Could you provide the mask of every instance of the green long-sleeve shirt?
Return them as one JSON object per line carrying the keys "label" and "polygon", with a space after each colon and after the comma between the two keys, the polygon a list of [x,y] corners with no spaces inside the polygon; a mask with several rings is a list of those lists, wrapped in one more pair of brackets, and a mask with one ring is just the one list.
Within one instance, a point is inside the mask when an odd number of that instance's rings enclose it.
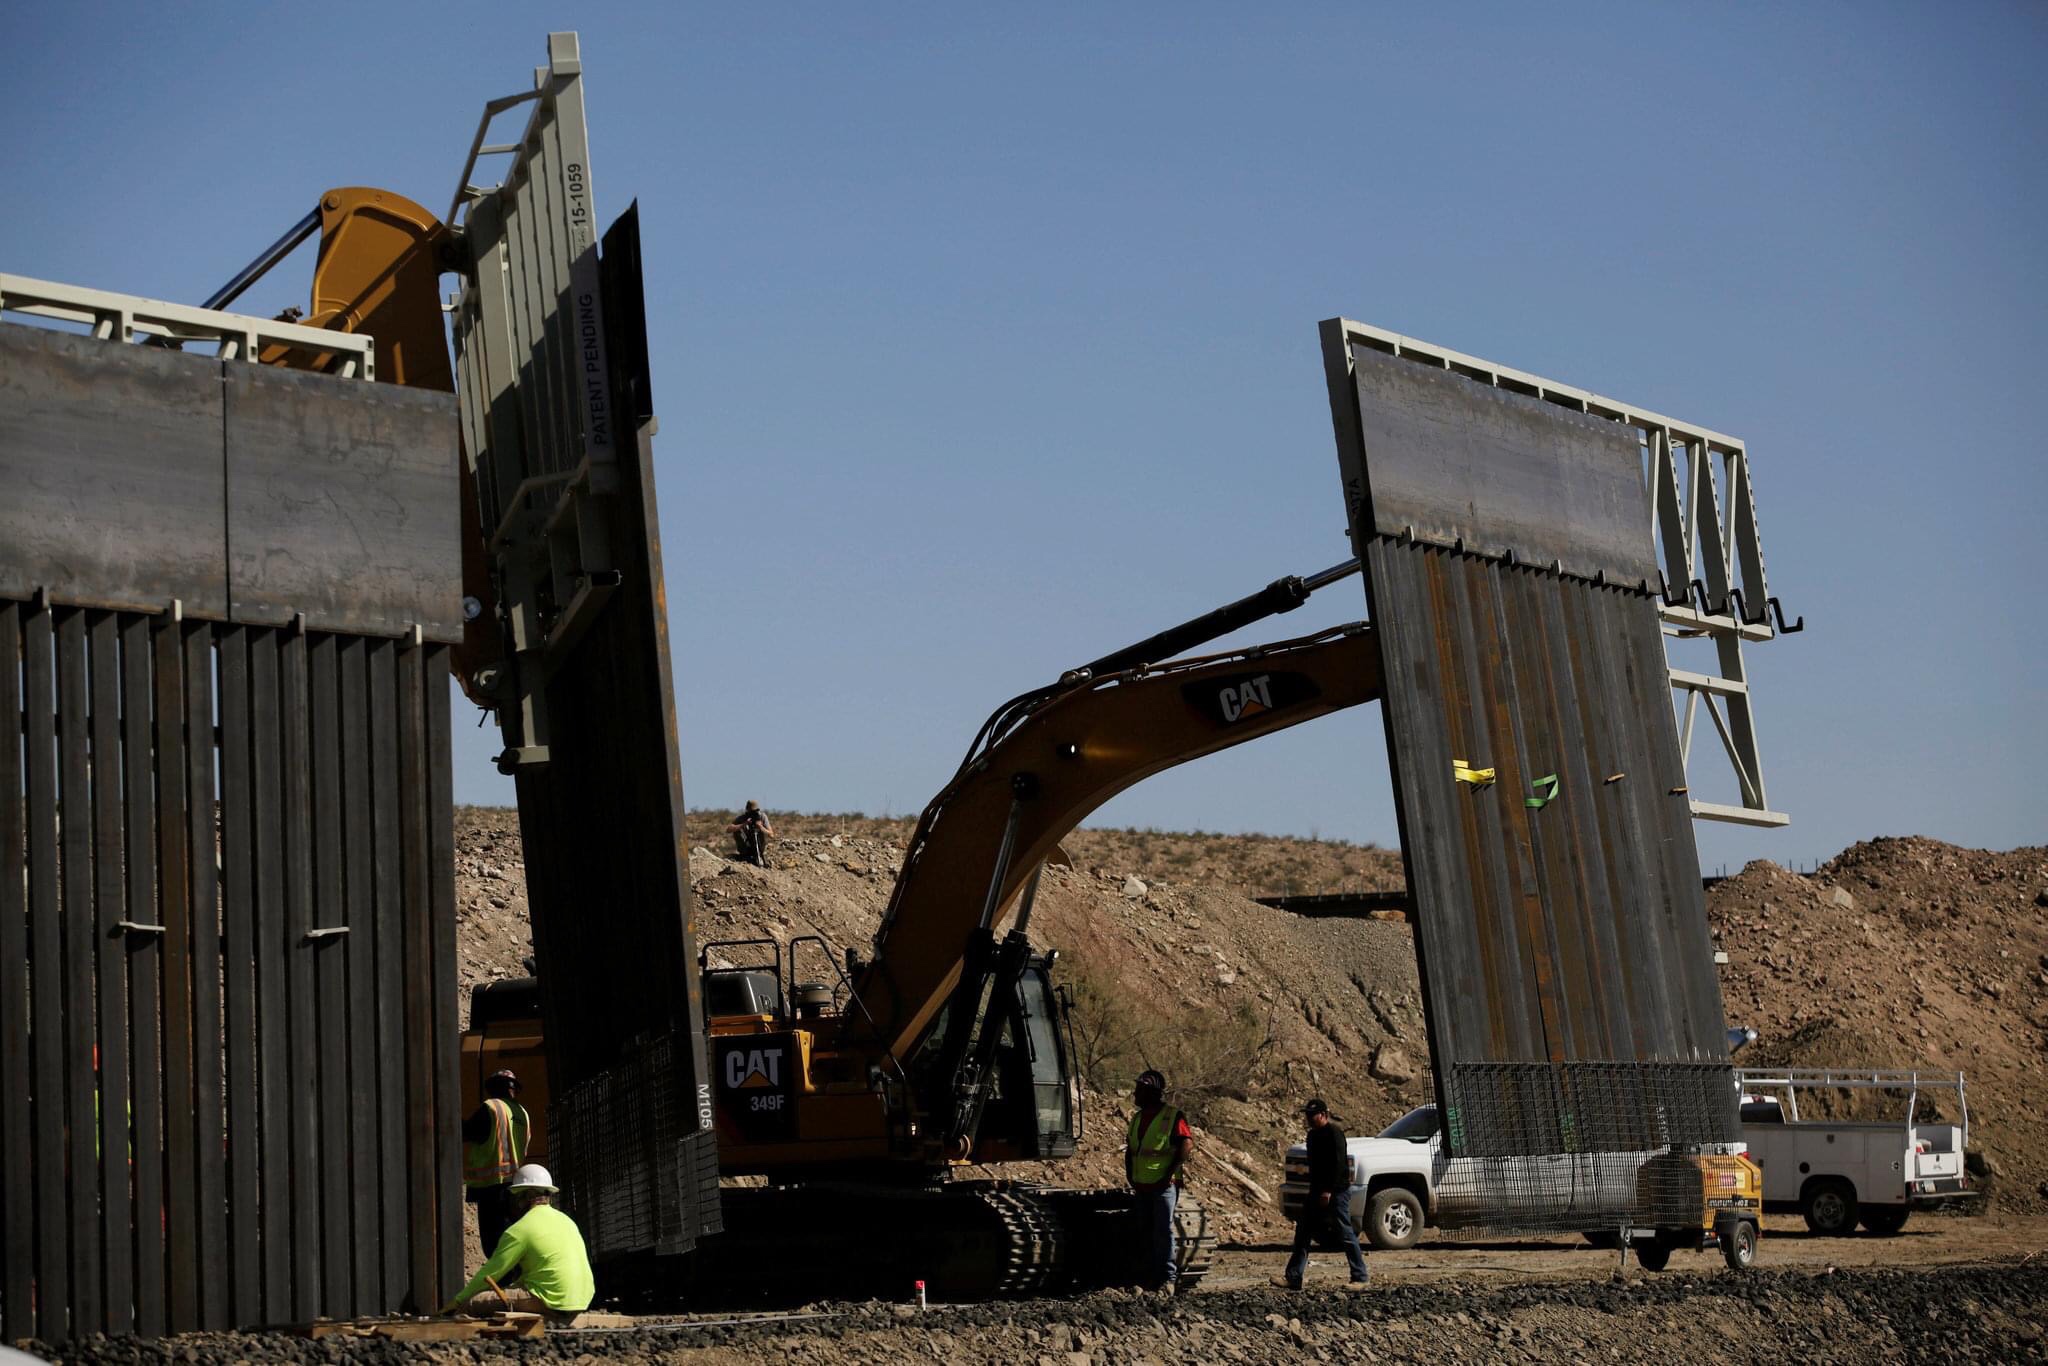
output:
{"label": "green long-sleeve shirt", "polygon": [[516,1267],[522,1287],[551,1308],[562,1312],[579,1312],[589,1307],[594,1297],[594,1281],[585,1244],[573,1219],[550,1205],[537,1205],[506,1229],[490,1259],[456,1297],[458,1302],[466,1302],[487,1287],[487,1278],[503,1285]]}

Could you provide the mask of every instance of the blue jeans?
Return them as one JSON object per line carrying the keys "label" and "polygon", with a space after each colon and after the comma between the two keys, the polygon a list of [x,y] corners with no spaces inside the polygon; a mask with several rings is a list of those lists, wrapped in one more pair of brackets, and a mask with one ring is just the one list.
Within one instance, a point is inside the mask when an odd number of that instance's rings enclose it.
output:
{"label": "blue jeans", "polygon": [[1178,1278],[1176,1213],[1177,1205],[1177,1187],[1169,1184],[1158,1191],[1135,1191],[1136,1203],[1147,1232],[1147,1254],[1140,1280],[1148,1289],[1174,1285]]}
{"label": "blue jeans", "polygon": [[1351,1189],[1347,1187],[1332,1193],[1328,1206],[1319,1206],[1313,1192],[1307,1196],[1297,1221],[1291,1257],[1286,1265],[1284,1277],[1289,1284],[1298,1287],[1303,1283],[1313,1237],[1325,1216],[1335,1222],[1347,1260],[1351,1282],[1364,1283],[1370,1275],[1353,1224]]}

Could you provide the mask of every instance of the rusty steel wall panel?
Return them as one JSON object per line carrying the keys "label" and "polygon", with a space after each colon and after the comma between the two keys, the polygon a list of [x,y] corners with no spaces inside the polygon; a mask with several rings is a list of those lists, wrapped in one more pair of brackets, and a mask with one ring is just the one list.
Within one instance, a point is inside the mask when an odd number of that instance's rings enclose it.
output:
{"label": "rusty steel wall panel", "polygon": [[[368,641],[372,787],[371,833],[373,880],[377,1049],[381,1095],[388,1099],[379,1108],[377,1127],[383,1226],[389,1235],[411,1228],[405,1106],[389,1100],[406,1095],[410,1068],[406,1050],[404,994],[406,903],[399,829],[403,813],[400,762],[398,677],[402,652],[390,642]],[[411,1281],[410,1238],[388,1235],[382,1246],[382,1300],[400,1304]]]}
{"label": "rusty steel wall panel", "polygon": [[[35,1255],[32,1127],[23,1113],[12,1123],[0,1123],[0,1340],[13,1341],[31,1336]],[[30,950],[27,890],[27,797],[20,742],[0,743],[0,964],[27,964]],[[23,973],[22,988],[0,995],[0,1091],[18,1113],[32,1106],[29,985]],[[9,740],[23,713],[21,609],[15,602],[0,601],[0,724],[9,728]],[[0,969],[0,981],[12,980]]]}
{"label": "rusty steel wall panel", "polygon": [[[376,925],[374,920],[371,715],[368,670],[370,643],[361,639],[343,637],[338,657],[342,828],[348,832],[342,920],[350,928],[344,940],[347,1008],[348,1093],[378,1095],[384,1062],[379,1056],[376,1029]],[[351,1104],[347,1106],[346,1157],[351,1198],[347,1213],[355,1294],[365,1300],[381,1299],[383,1243],[386,1237],[378,1143],[378,1106]],[[402,1224],[387,1231],[394,1241],[405,1237]]]}
{"label": "rusty steel wall panel", "polygon": [[[682,1252],[720,1225],[716,1189],[700,1182],[711,1134],[706,1047],[689,902],[678,736],[653,472],[637,213],[629,210],[604,237],[602,254],[548,238],[545,205],[514,196],[481,200],[469,219],[480,262],[504,261],[473,280],[456,319],[466,435],[477,464],[484,525],[507,527],[499,562],[509,566],[504,611],[518,649],[507,663],[533,697],[500,711],[516,786],[553,1093],[559,1100],[618,1071],[621,1086],[657,1055],[685,1104],[664,1109],[658,1124],[607,1130],[603,1141],[560,1149],[555,1167],[573,1203],[597,1173],[680,1194],[663,1219],[584,1226],[593,1253]],[[594,271],[598,288],[578,295],[574,313],[522,307],[557,295],[511,292],[510,279],[564,280]],[[583,469],[589,478],[549,486],[537,512],[522,480]],[[532,571],[568,557],[597,572],[573,578]],[[602,580],[602,602],[578,618],[576,605]],[[539,625],[573,620],[575,631],[537,639]],[[575,529],[574,548],[552,540],[542,526]],[[548,180],[537,171],[521,193]]]}
{"label": "rusty steel wall panel", "polygon": [[93,851],[91,937],[97,946],[95,969],[98,993],[95,1053],[96,1154],[100,1178],[98,1200],[103,1229],[102,1268],[108,1330],[115,1333],[133,1332],[135,1264],[129,1163],[120,1162],[119,1155],[133,1150],[128,1133],[132,1112],[129,1057],[125,905],[120,771],[118,623],[109,612],[92,612],[87,618],[91,836]]}
{"label": "rusty steel wall panel", "polygon": [[104,1282],[101,1263],[102,1229],[95,1209],[99,1171],[98,1072],[94,1033],[94,963],[97,932],[93,890],[90,769],[87,708],[86,612],[75,607],[56,610],[58,829],[62,970],[62,1062],[66,1090],[68,1178],[64,1192],[69,1232],[71,1308],[75,1322],[98,1324],[104,1321]]}
{"label": "rusty steel wall panel", "polygon": [[[1735,1132],[1732,1077],[1654,602],[1641,583],[1651,568],[1648,512],[1633,437],[1615,424],[1346,343],[1341,330],[1325,325],[1325,351],[1349,514],[1388,685],[1383,706],[1441,1116],[1452,1153],[1479,1156],[1625,1153],[1731,1139]],[[1461,781],[1459,767],[1492,771],[1492,781]]]}
{"label": "rusty steel wall panel", "polygon": [[447,394],[338,382],[326,376],[231,363],[224,367],[228,573],[233,621],[284,625],[303,613],[306,629],[395,636],[408,634],[416,624],[431,641],[459,641],[462,628],[457,426],[454,399]]}
{"label": "rusty steel wall panel", "polygon": [[178,596],[195,615],[226,616],[226,525],[222,496],[222,403],[219,361],[162,348],[125,345],[10,323],[0,323],[0,490],[0,597],[28,600],[40,588],[59,601],[156,610]]}
{"label": "rusty steel wall panel", "polygon": [[305,627],[363,634],[459,641],[463,627],[457,417],[452,397],[0,323],[0,522],[0,596],[98,608],[160,611],[176,600],[184,617],[280,626],[303,616]]}
{"label": "rusty steel wall panel", "polygon": [[[60,913],[58,909],[55,664],[55,641],[52,611],[20,609],[24,671],[23,723],[27,836],[29,933],[24,988],[20,994],[31,1002],[31,1090],[26,1107],[32,1136],[32,1187],[34,1192],[36,1333],[46,1339],[68,1335],[71,1327],[71,1294],[66,1211],[68,1155],[65,1150],[65,1054],[62,1030],[64,992]],[[16,960],[6,961],[0,971],[11,971]]]}
{"label": "rusty steel wall panel", "polygon": [[229,965],[223,952],[220,844],[221,825],[213,741],[218,674],[216,629],[203,622],[159,625],[159,673],[174,673],[181,652],[183,668],[179,691],[184,723],[180,734],[177,707],[158,704],[158,759],[164,773],[186,772],[181,842],[171,796],[160,795],[161,888],[190,922],[189,955],[193,1032],[191,1102],[192,1166],[174,1165],[173,1172],[192,1171],[198,1256],[197,1271],[177,1274],[198,1280],[196,1297],[173,1282],[173,1319],[197,1315],[200,1325],[228,1322],[231,1263],[228,1224],[223,978]]}
{"label": "rusty steel wall panel", "polygon": [[321,1244],[319,1300],[324,1312],[337,1313],[352,1302],[353,1256],[349,1236],[352,1197],[350,1186],[349,1024],[345,951],[352,928],[344,913],[345,882],[342,855],[339,646],[336,636],[316,634],[308,645],[307,660],[311,695],[312,903],[308,933],[312,957],[314,1038],[318,1061],[316,1109],[319,1138],[318,1201]]}
{"label": "rusty steel wall panel", "polygon": [[225,1322],[255,1323],[263,1317],[263,1264],[260,1227],[261,1189],[259,1072],[257,1026],[258,947],[256,942],[255,771],[249,722],[252,706],[251,635],[260,633],[236,626],[218,634],[218,686],[220,702],[221,950],[225,1049],[225,1153],[231,1223],[226,1241],[231,1272]]}
{"label": "rusty steel wall panel", "polygon": [[[12,1089],[0,1112],[0,1314],[5,1335],[60,1343],[86,1334],[245,1326],[318,1312],[343,1317],[439,1305],[456,1285],[460,1204],[446,647],[0,600],[0,726],[22,737],[0,755],[0,1083]],[[377,784],[374,739],[380,724],[413,778]],[[354,1161],[349,1138],[397,1133],[397,1161],[387,1169],[376,1146]],[[406,1021],[409,1045],[385,1049],[375,1025],[386,1014]],[[381,907],[376,870],[385,864],[409,873]],[[387,927],[391,974],[367,962]],[[401,1192],[396,1222],[380,1187]]]}
{"label": "rusty steel wall panel", "polygon": [[[190,1078],[190,1051],[172,1057],[165,1048],[166,1038],[182,1026],[189,1046],[190,1013],[180,1013],[180,999],[165,993],[166,980],[189,982],[189,970],[182,953],[168,951],[178,932],[157,916],[155,786],[152,762],[154,731],[152,661],[155,647],[148,618],[125,614],[119,622],[121,704],[119,754],[123,793],[118,828],[104,836],[125,864],[125,918],[133,924],[164,923],[164,935],[130,930],[125,942],[132,1090],[129,1140],[133,1153],[135,1272],[135,1332],[161,1335],[168,1327],[166,1242],[170,1220],[164,1180],[167,1130],[165,1092]],[[190,1115],[190,1099],[180,1094],[175,1120]],[[178,1170],[190,1170],[190,1147],[181,1150]],[[154,1222],[145,1217],[148,1210],[161,1213]]]}
{"label": "rusty steel wall panel", "polygon": [[1630,428],[1359,345],[1348,349],[1359,439],[1371,463],[1367,506],[1375,531],[1495,557],[1513,556],[1588,579],[1598,574],[1640,585],[1657,575],[1636,437]]}

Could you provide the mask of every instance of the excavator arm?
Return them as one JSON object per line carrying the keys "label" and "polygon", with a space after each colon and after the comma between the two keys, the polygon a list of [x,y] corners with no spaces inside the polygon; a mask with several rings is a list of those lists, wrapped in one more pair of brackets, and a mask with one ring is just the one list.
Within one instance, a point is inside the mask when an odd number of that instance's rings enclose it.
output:
{"label": "excavator arm", "polygon": [[999,713],[958,775],[926,808],[911,841],[872,955],[852,982],[855,1005],[842,1018],[842,1046],[903,1061],[913,1056],[939,1012],[960,986],[972,943],[993,934],[1058,842],[1112,795],[1157,772],[1377,698],[1381,691],[1379,654],[1369,626],[1356,623],[1251,650],[1108,673],[1079,669],[1053,687],[1017,700]]}

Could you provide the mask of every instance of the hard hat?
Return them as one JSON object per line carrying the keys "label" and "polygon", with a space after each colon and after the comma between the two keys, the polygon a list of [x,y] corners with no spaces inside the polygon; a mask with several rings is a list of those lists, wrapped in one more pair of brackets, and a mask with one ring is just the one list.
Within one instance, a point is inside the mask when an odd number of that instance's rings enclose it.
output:
{"label": "hard hat", "polygon": [[494,1072],[487,1078],[487,1082],[494,1081],[506,1081],[516,1088],[520,1085],[519,1080],[515,1072],[508,1068]]}
{"label": "hard hat", "polygon": [[559,1188],[554,1184],[547,1169],[536,1164],[526,1164],[517,1169],[510,1184],[510,1191],[535,1190],[547,1193],[558,1193]]}
{"label": "hard hat", "polygon": [[1328,1108],[1324,1100],[1319,1097],[1308,1099],[1303,1106],[1303,1115],[1310,1116],[1328,1113]]}
{"label": "hard hat", "polygon": [[1139,1074],[1135,1081],[1135,1087],[1155,1089],[1163,1093],[1166,1088],[1166,1083],[1162,1073],[1154,1069],[1148,1069]]}

